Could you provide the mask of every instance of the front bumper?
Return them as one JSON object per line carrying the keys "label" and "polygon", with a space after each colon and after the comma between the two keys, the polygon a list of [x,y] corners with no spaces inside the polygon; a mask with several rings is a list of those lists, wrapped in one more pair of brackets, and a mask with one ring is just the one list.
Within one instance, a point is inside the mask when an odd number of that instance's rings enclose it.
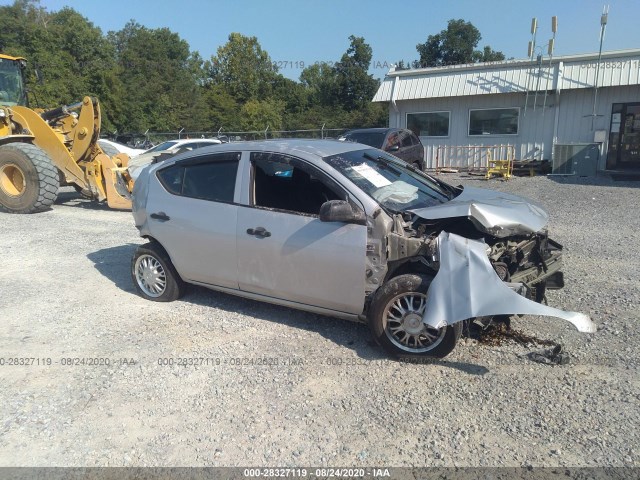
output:
{"label": "front bumper", "polygon": [[[440,265],[438,272],[431,284],[426,308],[423,317],[425,324],[434,328],[438,328],[475,317],[501,315],[526,314],[557,317],[570,322],[581,332],[596,332],[596,326],[586,315],[576,312],[568,312],[537,303],[515,292],[514,283],[526,287],[525,282],[514,282],[512,277],[510,285],[499,277],[490,262],[486,252],[487,245],[483,242],[472,240],[450,233],[442,232],[438,238]],[[533,278],[533,287],[539,289],[546,281],[558,275],[561,255],[547,258],[542,265],[531,265],[542,269],[542,273]],[[529,277],[533,275],[534,270],[528,272]],[[552,266],[557,269],[550,272]]]}

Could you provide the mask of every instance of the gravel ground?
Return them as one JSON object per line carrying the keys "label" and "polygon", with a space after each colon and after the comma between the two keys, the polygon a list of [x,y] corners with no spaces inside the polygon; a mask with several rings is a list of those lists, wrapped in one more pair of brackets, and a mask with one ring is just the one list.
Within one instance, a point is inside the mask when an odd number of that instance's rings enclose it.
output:
{"label": "gravel ground", "polygon": [[[617,183],[605,178],[591,179],[516,178],[508,182],[448,174],[449,182],[503,190],[531,197],[547,205],[551,213],[550,235],[565,246],[565,289],[549,293],[549,305],[589,313],[598,325],[597,334],[580,334],[566,321],[537,317],[515,318],[513,328],[541,339],[558,340],[570,357],[569,365],[551,366],[532,362],[525,354],[542,347],[507,341],[494,347],[465,339],[447,359],[422,366],[391,361],[372,341],[365,326],[195,288],[180,301],[168,304],[148,302],[135,295],[128,271],[132,252],[141,243],[129,212],[111,211],[64,190],[52,211],[26,216],[0,214],[0,354],[6,364],[0,367],[0,466],[372,466],[640,466],[640,383],[638,375],[640,332],[640,286],[638,183]],[[205,358],[209,364],[194,366],[159,365],[159,359]],[[109,358],[110,365],[64,365],[71,357]],[[9,358],[38,358],[40,365],[8,365]]]}

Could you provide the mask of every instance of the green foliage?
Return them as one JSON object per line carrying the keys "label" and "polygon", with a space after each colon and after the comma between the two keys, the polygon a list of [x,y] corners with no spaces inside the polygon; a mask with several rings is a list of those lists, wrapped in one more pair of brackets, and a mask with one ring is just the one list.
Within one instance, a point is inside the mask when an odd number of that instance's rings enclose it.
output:
{"label": "green foliage", "polygon": [[474,50],[482,38],[478,29],[472,24],[461,19],[450,19],[447,28],[434,35],[429,35],[426,42],[415,46],[421,58],[414,66],[419,67],[432,67],[500,60],[504,59],[502,52],[497,52],[487,45],[482,51]]}
{"label": "green foliage", "polygon": [[338,102],[348,110],[360,109],[368,105],[375,94],[379,84],[367,71],[372,57],[372,48],[365,42],[363,37],[349,36],[350,46],[334,69],[336,77],[337,90],[336,92]]}
{"label": "green foliage", "polygon": [[125,114],[120,123],[123,130],[142,131],[149,129],[158,131],[168,131],[181,129],[196,130],[203,122],[207,114],[201,107],[201,90],[197,81],[201,78],[202,61],[200,56],[191,52],[188,43],[167,28],[149,29],[131,21],[119,32],[109,32],[108,38],[115,51],[118,67],[118,76],[126,87],[121,100],[128,110],[136,114],[131,116]]}
{"label": "green foliage", "polygon": [[283,117],[285,106],[283,102],[269,99],[271,100],[249,100],[243,105],[240,112],[241,116],[240,126],[243,131],[264,130],[268,127],[271,130],[281,130],[283,122]]}
{"label": "green foliage", "polygon": [[15,0],[13,4],[0,7],[0,43],[6,53],[27,58],[29,95],[32,106],[46,108],[72,103],[87,95],[98,97],[101,103],[104,131],[134,132],[157,131],[216,131],[221,128],[225,131],[297,129],[340,128],[383,126],[387,123],[387,106],[370,103],[379,83],[367,72],[372,56],[371,48],[361,37],[349,36],[350,45],[338,63],[313,65],[303,70],[299,82],[283,77],[255,37],[233,33],[207,62],[176,33],[167,28],[150,29],[131,20],[121,30],[104,33],[74,9],[66,7],[51,13],[36,0]]}
{"label": "green foliage", "polygon": [[261,48],[256,37],[248,37],[238,33],[231,33],[226,44],[218,48],[216,55],[211,58],[210,67],[210,76],[212,82],[224,85],[227,90],[233,97],[242,102],[257,99],[266,99],[271,93],[271,86],[277,74],[277,69],[267,53]]}

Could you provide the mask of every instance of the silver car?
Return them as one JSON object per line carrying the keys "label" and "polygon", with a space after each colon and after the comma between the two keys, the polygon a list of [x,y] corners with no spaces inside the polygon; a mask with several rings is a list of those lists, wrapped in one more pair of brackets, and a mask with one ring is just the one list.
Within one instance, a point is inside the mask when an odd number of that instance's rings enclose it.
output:
{"label": "silver car", "polygon": [[400,357],[445,356],[454,349],[465,320],[480,319],[484,322],[513,314],[546,315],[565,319],[584,332],[593,332],[596,326],[583,314],[555,309],[542,304],[546,289],[563,287],[561,246],[549,238],[545,229],[549,217],[542,207],[520,197],[492,191],[451,186],[378,149],[361,144],[328,140],[277,140],[226,144],[198,149],[142,169],[133,190],[133,215],[141,236],[150,241],[137,249],[132,260],[132,278],[139,295],[154,301],[172,301],[181,297],[190,283],[241,296],[337,317],[368,323],[375,339],[390,353]]}

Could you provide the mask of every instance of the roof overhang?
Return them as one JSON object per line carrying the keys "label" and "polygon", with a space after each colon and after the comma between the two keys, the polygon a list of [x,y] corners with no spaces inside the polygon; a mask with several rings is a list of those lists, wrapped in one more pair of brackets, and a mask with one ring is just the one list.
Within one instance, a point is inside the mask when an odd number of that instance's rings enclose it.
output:
{"label": "roof overhang", "polygon": [[[532,91],[559,91],[564,89],[591,88],[595,87],[598,53],[562,56],[537,60],[508,60],[504,61],[407,70],[392,70],[388,72],[374,97],[373,102],[394,102],[406,100],[489,94],[514,93]],[[602,52],[598,80],[598,87],[624,86],[640,84],[640,49]]]}

